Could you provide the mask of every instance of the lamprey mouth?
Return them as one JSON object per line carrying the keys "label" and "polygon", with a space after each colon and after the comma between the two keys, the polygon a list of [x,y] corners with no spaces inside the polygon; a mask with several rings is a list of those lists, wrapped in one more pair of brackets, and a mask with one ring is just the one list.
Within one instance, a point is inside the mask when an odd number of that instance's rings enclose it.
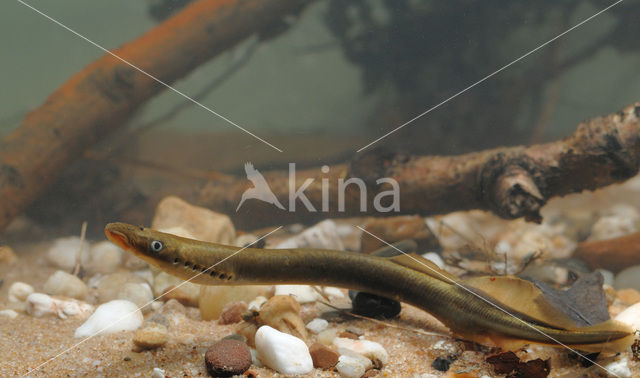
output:
{"label": "lamprey mouth", "polygon": [[118,223],[110,223],[105,226],[105,234],[110,241],[118,246],[124,250],[130,250],[131,248],[127,235],[122,229],[129,225]]}

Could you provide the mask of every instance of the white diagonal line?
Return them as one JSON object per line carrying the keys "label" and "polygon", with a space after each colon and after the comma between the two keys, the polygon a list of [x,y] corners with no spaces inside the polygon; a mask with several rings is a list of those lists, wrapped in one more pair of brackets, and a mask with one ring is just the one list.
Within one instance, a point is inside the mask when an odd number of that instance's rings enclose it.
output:
{"label": "white diagonal line", "polygon": [[271,147],[279,152],[284,152],[282,150],[239,125],[228,118],[215,111],[170,85],[152,75],[144,70],[124,59],[118,55],[100,45],[46,14],[21,0],[16,0],[16,1],[48,19],[63,28],[79,37],[103,51],[126,64],[155,81],[183,97],[203,109],[209,112],[253,137]]}
{"label": "white diagonal line", "polygon": [[425,111],[373,141],[357,150],[358,153],[399,130],[448,102],[504,70],[523,59],[554,41],[570,32],[622,2],[624,0],[619,0],[605,8],[567,30],[544,43],[509,63],[474,83]]}
{"label": "white diagonal line", "polygon": [[209,267],[205,270],[200,272],[189,279],[172,288],[153,300],[148,302],[137,309],[112,322],[93,334],[88,336],[72,346],[57,354],[21,376],[24,377],[38,370],[47,364],[64,354],[79,346],[88,340],[96,336],[105,330],[121,321],[150,304],[182,286],[183,285],[210,270],[216,266],[229,259],[266,237],[282,228],[284,226],[279,226],[256,240],[217,262]]}
{"label": "white diagonal line", "polygon": [[468,288],[454,281],[442,273],[425,264],[417,259],[401,250],[370,232],[359,226],[355,226],[360,230],[380,241],[397,251],[403,254],[442,277],[445,280],[455,285],[482,300],[492,306],[508,315],[551,340],[557,344],[562,346],[581,357],[611,374],[619,378],[620,376],[582,354],[551,336],[535,327],[527,322],[519,318],[508,311],[476,293]]}

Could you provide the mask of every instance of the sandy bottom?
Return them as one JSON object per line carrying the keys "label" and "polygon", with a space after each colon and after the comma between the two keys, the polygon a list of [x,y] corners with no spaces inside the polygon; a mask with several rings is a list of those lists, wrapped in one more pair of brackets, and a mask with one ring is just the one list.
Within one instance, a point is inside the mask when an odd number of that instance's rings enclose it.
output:
{"label": "sandy bottom", "polygon": [[[166,347],[151,351],[133,352],[133,332],[123,332],[107,335],[101,335],[85,340],[73,338],[74,331],[85,320],[78,318],[61,319],[54,317],[38,318],[22,313],[16,318],[0,317],[0,376],[116,376],[150,376],[155,367],[163,369],[167,377],[207,376],[203,357],[207,348],[223,337],[235,333],[235,325],[220,325],[213,321],[202,321],[197,308],[187,308],[184,320],[169,327],[170,337]],[[404,306],[401,316],[386,325],[366,320],[354,319],[329,323],[340,331],[352,326],[363,330],[365,338],[383,344],[391,359],[376,375],[384,377],[413,377],[427,373],[451,377],[494,377],[492,366],[484,361],[492,352],[486,349],[476,350],[472,347],[452,339],[442,325],[427,313],[410,306]],[[44,244],[13,246],[20,260],[12,266],[0,266],[0,277],[5,281],[0,290],[0,309],[8,308],[7,291],[12,282],[21,281],[32,284],[38,292],[46,279],[55,269],[49,266],[44,257]],[[584,368],[570,358],[565,350],[546,347],[534,347],[517,353],[523,361],[539,358],[551,360],[551,376],[560,377],[591,376],[606,376],[599,367]],[[446,355],[458,350],[459,356],[446,373],[436,371],[431,365],[435,358]],[[259,376],[274,376],[273,370],[253,366],[251,370]],[[314,370],[309,376],[338,376],[335,371]],[[640,368],[636,362],[629,362],[633,376],[640,376]],[[602,357],[597,361],[604,365],[616,357]],[[427,335],[423,332],[434,332],[442,335]],[[316,311],[323,305],[316,304]],[[625,353],[630,361],[630,353]],[[311,336],[310,343],[316,340]]]}

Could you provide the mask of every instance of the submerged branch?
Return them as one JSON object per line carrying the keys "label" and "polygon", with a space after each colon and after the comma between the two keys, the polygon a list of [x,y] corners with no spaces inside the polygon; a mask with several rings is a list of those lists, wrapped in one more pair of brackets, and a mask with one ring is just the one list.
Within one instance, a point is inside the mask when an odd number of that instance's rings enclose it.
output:
{"label": "submerged branch", "polygon": [[[43,105],[29,113],[18,128],[0,141],[0,233],[11,220],[46,191],[69,163],[80,157],[84,150],[107,134],[115,131],[123,125],[143,103],[167,88],[112,55],[106,54],[73,76],[52,94]],[[173,83],[213,57],[233,47],[251,35],[259,34],[261,38],[264,32],[282,24],[282,18],[301,11],[311,0],[287,0],[275,1],[253,0],[200,0],[192,3],[175,15],[137,39],[113,51],[115,55],[136,66],[165,83]]]}
{"label": "submerged branch", "polygon": [[[620,112],[581,123],[573,135],[557,142],[528,146],[506,147],[455,156],[414,156],[372,151],[356,157],[350,164],[334,165],[325,174],[318,168],[295,172],[294,191],[300,190],[307,179],[313,179],[303,192],[315,211],[310,211],[300,199],[290,203],[289,171],[265,172],[264,176],[274,194],[287,210],[281,210],[265,202],[247,199],[237,213],[237,207],[245,190],[251,187],[250,181],[239,178],[227,183],[211,182],[201,189],[197,203],[233,215],[239,227],[251,228],[294,222],[313,222],[325,217],[349,217],[367,215],[419,214],[425,216],[462,210],[479,209],[491,211],[504,218],[513,219],[522,217],[539,222],[541,218],[539,211],[550,198],[597,188],[623,181],[637,174],[640,164],[640,103],[635,103]],[[376,197],[391,189],[389,184],[378,184],[376,180],[387,177],[397,180],[400,190],[400,212],[376,212],[374,201]],[[359,177],[366,185],[366,194],[355,184],[348,185],[344,191],[344,210],[340,211],[338,181]],[[326,196],[328,206],[323,211],[323,200]],[[360,208],[363,197],[367,208]],[[382,206],[389,206],[383,199]]]}

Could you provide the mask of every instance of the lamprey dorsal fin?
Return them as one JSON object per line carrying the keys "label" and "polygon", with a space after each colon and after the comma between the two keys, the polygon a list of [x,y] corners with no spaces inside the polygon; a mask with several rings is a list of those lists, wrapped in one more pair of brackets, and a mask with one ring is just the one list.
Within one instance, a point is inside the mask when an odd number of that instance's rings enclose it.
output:
{"label": "lamprey dorsal fin", "polygon": [[573,329],[579,326],[567,315],[548,301],[540,289],[531,282],[512,276],[483,276],[466,279],[459,282],[463,285],[476,292],[480,291],[490,298],[497,305],[501,304],[513,309],[517,309],[518,313],[527,315],[525,317],[534,322],[562,329]]}
{"label": "lamprey dorsal fin", "polygon": [[421,272],[439,280],[449,283],[457,282],[459,278],[441,269],[431,261],[415,253],[410,253],[408,254],[402,254],[388,258],[389,261],[413,270]]}

